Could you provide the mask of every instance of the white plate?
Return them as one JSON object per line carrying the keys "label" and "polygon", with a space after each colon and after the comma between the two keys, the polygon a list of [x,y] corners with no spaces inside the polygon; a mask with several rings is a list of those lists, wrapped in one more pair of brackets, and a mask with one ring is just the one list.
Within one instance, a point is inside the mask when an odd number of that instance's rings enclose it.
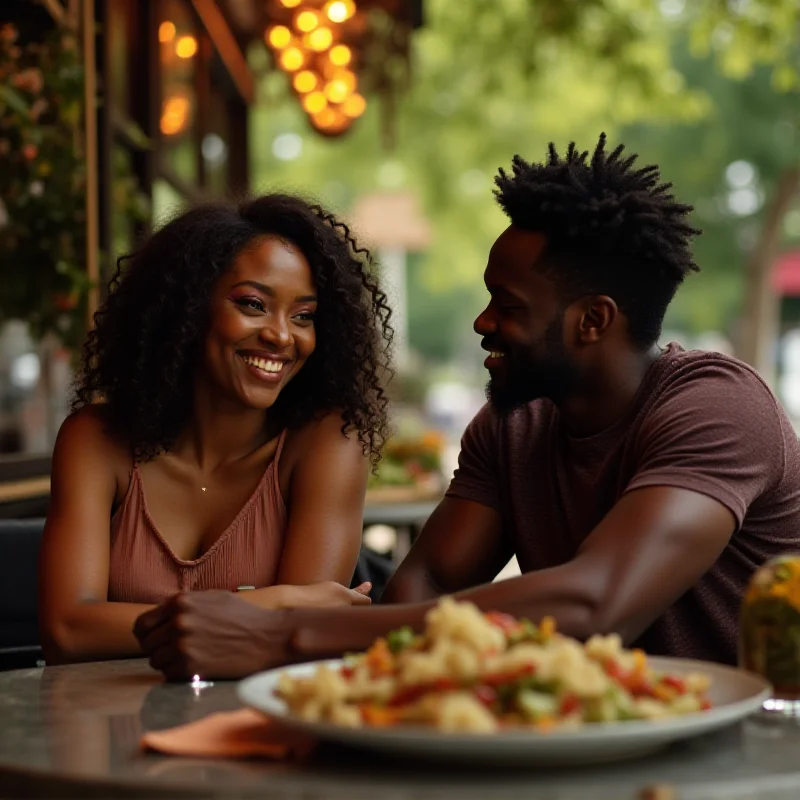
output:
{"label": "white plate", "polygon": [[730,667],[707,662],[651,656],[648,661],[656,671],[678,675],[688,672],[705,672],[713,681],[708,696],[714,708],[707,711],[656,721],[634,721],[589,724],[579,729],[544,733],[531,730],[505,731],[493,734],[448,734],[424,727],[365,728],[348,728],[326,723],[309,723],[289,713],[285,703],[273,693],[283,672],[295,676],[309,676],[322,662],[335,668],[344,662],[337,660],[297,665],[257,674],[241,682],[238,687],[238,695],[243,704],[268,714],[289,727],[309,733],[320,739],[393,754],[429,759],[488,764],[536,764],[553,766],[603,763],[644,755],[677,741],[708,733],[732,725],[757,710],[770,695],[770,686],[761,677]]}

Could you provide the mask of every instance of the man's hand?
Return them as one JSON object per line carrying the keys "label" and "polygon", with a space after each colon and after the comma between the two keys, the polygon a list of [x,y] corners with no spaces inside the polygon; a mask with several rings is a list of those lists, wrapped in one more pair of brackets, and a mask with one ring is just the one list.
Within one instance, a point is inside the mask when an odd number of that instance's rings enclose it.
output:
{"label": "man's hand", "polygon": [[259,608],[233,593],[224,591],[206,591],[176,595],[160,606],[141,615],[135,623],[134,633],[153,668],[162,671],[168,680],[189,680],[196,674],[202,678],[234,679],[296,660],[290,642],[293,631],[286,611],[270,611]]}

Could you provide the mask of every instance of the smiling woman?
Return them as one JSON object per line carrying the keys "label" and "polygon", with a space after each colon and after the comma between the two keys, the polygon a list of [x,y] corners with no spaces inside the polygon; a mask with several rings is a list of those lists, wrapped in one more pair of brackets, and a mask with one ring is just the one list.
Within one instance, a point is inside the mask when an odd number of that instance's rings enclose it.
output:
{"label": "smiling woman", "polygon": [[359,553],[363,504],[370,458],[375,464],[385,437],[387,400],[380,380],[389,369],[390,311],[372,273],[368,251],[358,247],[346,225],[321,208],[287,195],[269,195],[240,205],[216,204],[194,208],[171,221],[121,263],[85,347],[73,411],[60,430],[53,461],[52,497],[40,562],[40,619],[48,662],[132,655],[139,651],[131,626],[141,611],[179,592],[247,588],[244,598],[264,608],[365,603],[367,588],[347,589]]}

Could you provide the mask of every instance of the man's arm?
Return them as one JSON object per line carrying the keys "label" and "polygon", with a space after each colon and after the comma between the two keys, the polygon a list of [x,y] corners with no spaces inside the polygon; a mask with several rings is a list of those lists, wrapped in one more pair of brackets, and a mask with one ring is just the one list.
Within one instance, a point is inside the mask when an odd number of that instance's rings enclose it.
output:
{"label": "man's arm", "polygon": [[[562,632],[583,639],[596,632],[619,632],[627,644],[635,639],[711,567],[725,547],[737,524],[732,513],[722,504],[705,495],[684,489],[661,486],[639,489],[626,494],[592,532],[573,560],[563,565],[461,592],[456,597],[476,603],[483,610],[495,609],[537,621],[547,614],[555,617]],[[344,651],[365,648],[378,636],[405,624],[420,631],[433,601],[401,605],[323,610],[303,609],[278,613],[259,610],[240,627],[230,621],[246,613],[233,595],[217,625],[208,602],[202,607],[189,595],[170,605],[141,616],[135,631],[154,666],[173,679],[193,675],[233,677],[285,663],[337,655]]]}
{"label": "man's arm", "polygon": [[433,599],[443,594],[451,594],[492,580],[513,555],[513,546],[503,532],[501,516],[498,511],[480,503],[456,497],[445,497],[427,521],[420,535],[388,584],[381,599],[381,603],[399,603],[418,602]]}

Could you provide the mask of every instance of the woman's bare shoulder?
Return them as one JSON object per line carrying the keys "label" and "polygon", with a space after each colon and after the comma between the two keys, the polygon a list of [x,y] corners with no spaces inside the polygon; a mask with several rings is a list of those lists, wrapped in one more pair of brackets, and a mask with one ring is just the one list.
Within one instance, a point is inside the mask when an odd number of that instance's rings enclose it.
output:
{"label": "woman's bare shoulder", "polygon": [[107,460],[112,467],[123,465],[127,466],[131,459],[129,450],[119,437],[112,434],[109,422],[108,410],[102,403],[85,406],[73,412],[65,419],[60,428],[55,449],[91,457],[98,457]]}

